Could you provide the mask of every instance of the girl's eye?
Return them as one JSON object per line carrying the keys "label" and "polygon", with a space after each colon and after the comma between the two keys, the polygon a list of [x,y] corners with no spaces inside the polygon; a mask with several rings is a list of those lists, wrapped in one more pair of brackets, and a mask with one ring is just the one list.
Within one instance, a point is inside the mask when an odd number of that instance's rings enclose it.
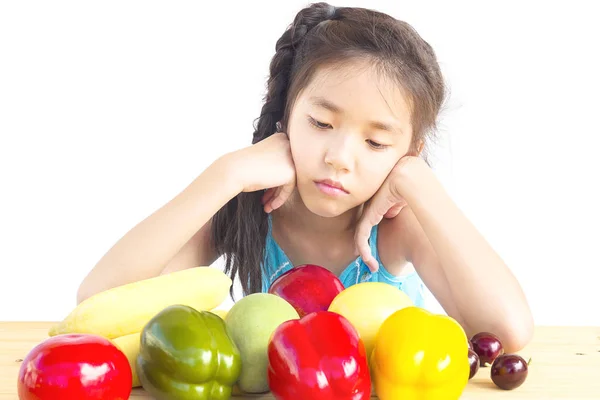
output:
{"label": "girl's eye", "polygon": [[380,149],[384,149],[388,147],[387,145],[380,144],[371,140],[367,140],[367,142],[372,148],[380,150]]}
{"label": "girl's eye", "polygon": [[331,125],[329,124],[323,123],[314,119],[310,117],[308,119],[310,124],[314,126],[318,129],[326,129],[331,127]]}
{"label": "girl's eye", "polygon": [[[322,130],[328,129],[333,127],[329,124],[325,123],[323,123],[311,117],[308,117],[308,122],[316,128]],[[383,150],[390,146],[384,145],[376,142],[372,140],[368,139],[367,142],[371,148],[378,150]]]}

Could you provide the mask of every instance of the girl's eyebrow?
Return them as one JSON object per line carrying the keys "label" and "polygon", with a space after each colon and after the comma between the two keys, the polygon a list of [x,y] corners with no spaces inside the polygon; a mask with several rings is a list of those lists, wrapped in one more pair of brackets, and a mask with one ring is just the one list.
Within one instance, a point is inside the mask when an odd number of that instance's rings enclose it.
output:
{"label": "girl's eyebrow", "polygon": [[326,109],[332,112],[337,113],[343,113],[343,110],[338,106],[334,104],[328,100],[322,97],[316,96],[314,96],[309,99],[313,105],[315,105]]}
{"label": "girl's eyebrow", "polygon": [[[318,96],[313,96],[308,99],[312,104],[319,107],[324,108],[334,113],[341,114],[344,112],[342,108],[328,100],[322,97]],[[368,121],[369,126],[375,129],[385,131],[391,133],[400,132],[398,133],[403,134],[403,130],[399,127],[394,127],[390,124],[378,121]]]}

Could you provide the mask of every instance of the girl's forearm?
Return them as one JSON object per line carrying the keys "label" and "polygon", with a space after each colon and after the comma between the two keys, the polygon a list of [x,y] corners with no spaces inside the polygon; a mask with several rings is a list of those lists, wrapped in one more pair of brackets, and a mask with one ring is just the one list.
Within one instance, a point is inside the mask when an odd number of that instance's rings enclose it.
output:
{"label": "girl's forearm", "polygon": [[519,350],[529,339],[532,333],[532,317],[524,294],[518,282],[504,262],[456,205],[432,173],[426,181],[415,184],[403,191],[405,199],[411,208],[435,251],[439,262],[449,284],[452,298],[470,334],[483,331],[494,332],[502,337],[508,350]]}
{"label": "girl's forearm", "polygon": [[241,191],[237,180],[230,173],[232,166],[228,155],[216,160],[181,192],[166,204],[135,226],[128,232],[103,256],[86,277],[80,286],[78,293],[78,302],[100,291],[131,282],[158,276],[166,265],[190,239],[196,233],[207,223],[218,210]]}

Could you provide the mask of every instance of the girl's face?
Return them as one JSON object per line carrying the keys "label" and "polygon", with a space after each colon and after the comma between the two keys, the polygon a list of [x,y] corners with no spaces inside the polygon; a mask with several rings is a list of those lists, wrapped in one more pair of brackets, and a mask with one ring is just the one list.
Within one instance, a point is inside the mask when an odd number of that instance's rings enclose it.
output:
{"label": "girl's face", "polygon": [[[378,75],[367,63],[346,67],[334,67],[318,71],[307,88],[300,92],[289,119],[288,130],[293,160],[296,167],[298,192],[304,203],[311,212],[324,217],[334,217],[363,204],[375,194],[399,159],[409,152],[412,134],[408,103],[397,87]],[[331,186],[339,186],[344,189],[335,189]]]}

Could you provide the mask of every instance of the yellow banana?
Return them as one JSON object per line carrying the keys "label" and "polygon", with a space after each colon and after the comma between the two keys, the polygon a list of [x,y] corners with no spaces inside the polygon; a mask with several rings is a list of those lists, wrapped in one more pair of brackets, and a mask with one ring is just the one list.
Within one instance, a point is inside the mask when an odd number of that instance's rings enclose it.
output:
{"label": "yellow banana", "polygon": [[228,310],[222,309],[212,309],[214,310],[209,310],[213,313],[217,315],[223,319],[224,321],[228,312]]}
{"label": "yellow banana", "polygon": [[141,331],[147,322],[154,316],[168,306],[175,304],[187,305],[201,311],[214,309],[218,306],[227,298],[232,281],[225,273],[215,267],[195,267],[127,284],[98,293],[77,305],[65,319],[51,327],[48,333],[51,336],[67,333],[87,333],[96,334],[112,339]]}
{"label": "yellow banana", "polygon": [[136,387],[141,386],[136,370],[136,359],[139,353],[140,345],[140,332],[131,334],[112,339],[112,341],[126,356],[129,362],[130,367],[132,372],[132,387]]}

